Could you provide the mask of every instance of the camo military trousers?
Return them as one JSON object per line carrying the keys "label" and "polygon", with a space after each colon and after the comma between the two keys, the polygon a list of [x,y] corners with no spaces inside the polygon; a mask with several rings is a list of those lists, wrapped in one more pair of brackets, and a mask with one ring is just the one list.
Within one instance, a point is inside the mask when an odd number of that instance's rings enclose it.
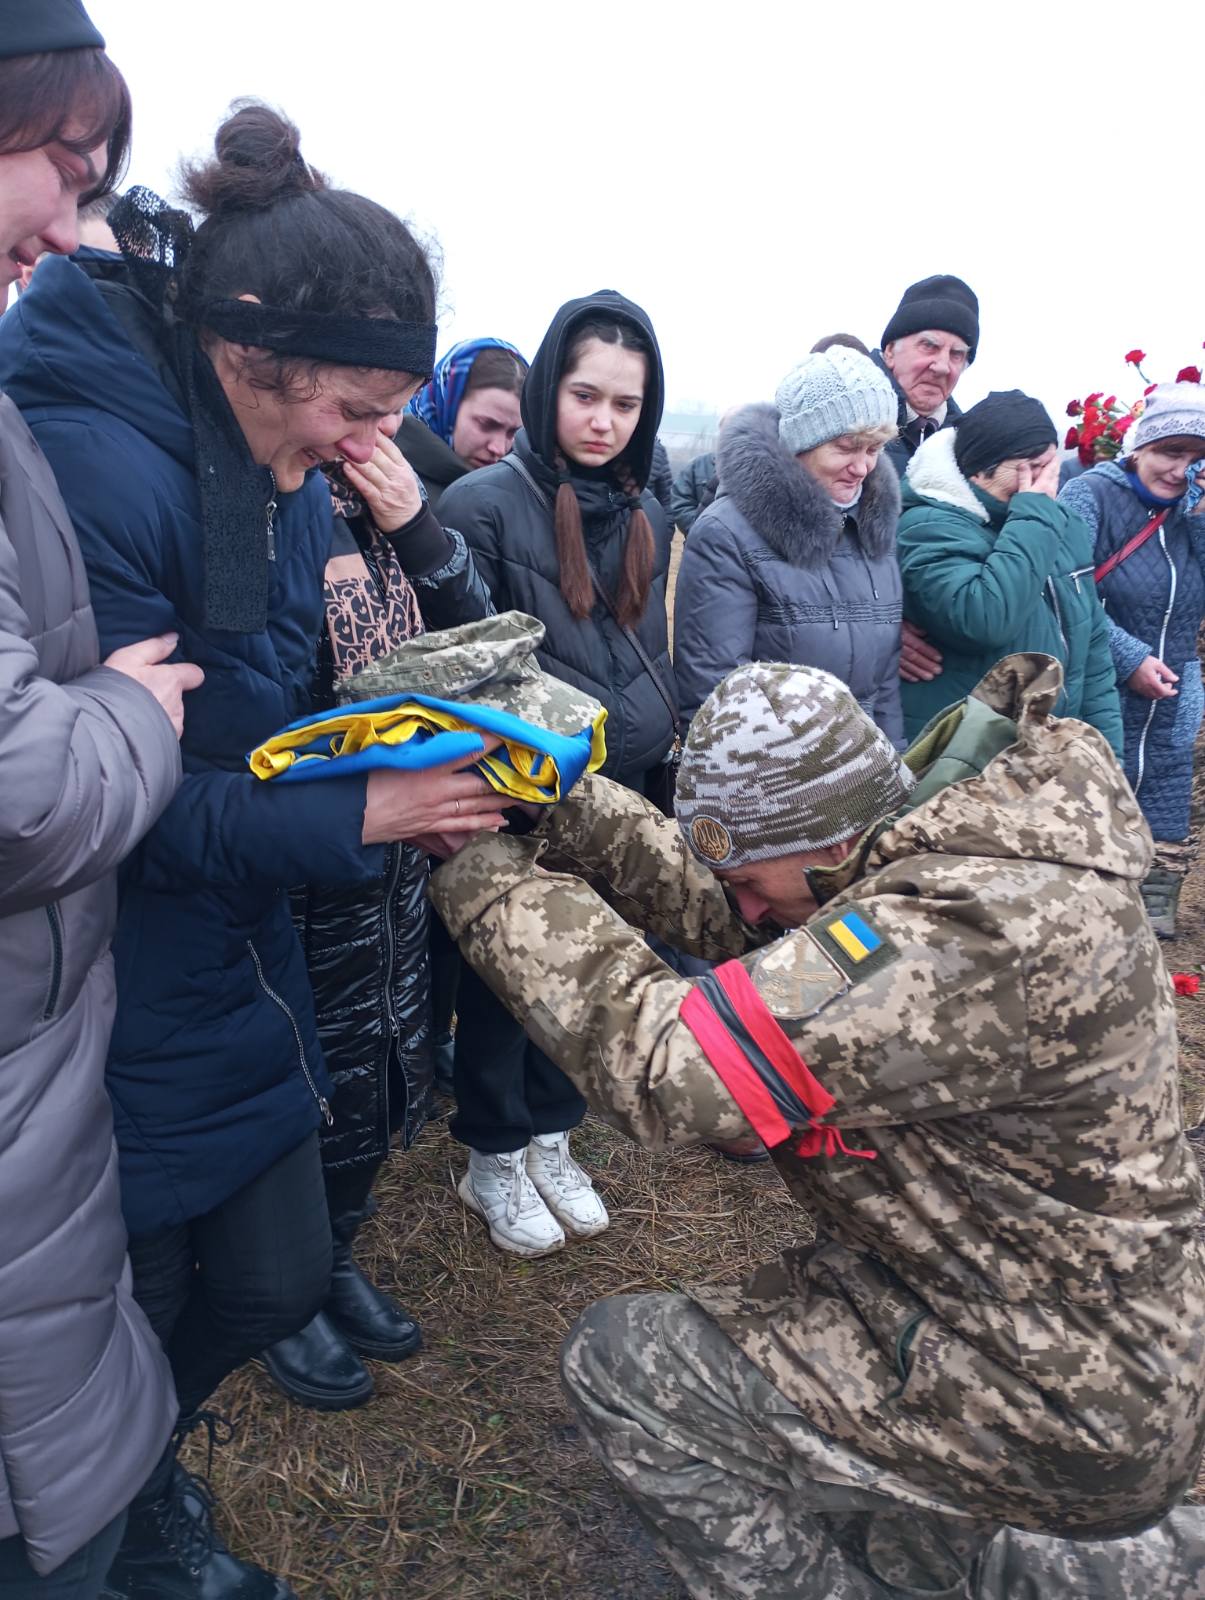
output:
{"label": "camo military trousers", "polygon": [[591,1442],[697,1600],[884,1600],[905,1595],[954,1600],[1135,1600],[1205,1600],[1205,1510],[1184,1507],[1142,1538],[1085,1544],[1026,1534],[967,1517],[812,1426],[698,1306],[685,1295],[649,1294],[602,1299],[587,1310],[568,1337],[563,1354],[564,1383]]}

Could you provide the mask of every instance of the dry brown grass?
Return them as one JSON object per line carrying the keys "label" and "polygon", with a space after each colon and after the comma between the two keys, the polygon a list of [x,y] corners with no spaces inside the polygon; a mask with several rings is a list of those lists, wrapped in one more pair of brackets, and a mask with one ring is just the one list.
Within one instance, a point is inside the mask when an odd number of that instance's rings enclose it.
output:
{"label": "dry brown grass", "polygon": [[[735,1168],[698,1149],[654,1156],[591,1119],[575,1137],[575,1149],[595,1176],[614,1219],[608,1233],[535,1263],[502,1256],[452,1193],[464,1158],[440,1121],[430,1126],[413,1151],[393,1157],[378,1185],[381,1213],[365,1229],[356,1254],[376,1283],[397,1294],[422,1322],[426,1346],[415,1358],[395,1366],[373,1364],[378,1397],[358,1412],[321,1415],[287,1403],[258,1368],[245,1369],[225,1385],[214,1404],[240,1421],[235,1442],[214,1452],[213,1480],[232,1547],[287,1575],[305,1600],[495,1600],[652,1600],[682,1593],[577,1437],[557,1376],[558,1345],[580,1311],[600,1295],[735,1279],[807,1229],[805,1220],[769,1168]],[[205,1469],[204,1451],[194,1445],[188,1464]]]}

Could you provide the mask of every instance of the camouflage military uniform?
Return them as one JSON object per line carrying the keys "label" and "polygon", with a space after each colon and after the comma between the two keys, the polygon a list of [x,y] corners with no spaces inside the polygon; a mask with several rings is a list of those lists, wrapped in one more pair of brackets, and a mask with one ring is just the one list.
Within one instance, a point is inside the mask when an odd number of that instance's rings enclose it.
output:
{"label": "camouflage military uniform", "polygon": [[[605,1117],[645,1144],[747,1136],[750,1126],[681,1012],[691,989],[653,955],[628,922],[715,962],[736,956],[766,1009],[835,1104],[809,1136],[774,1149],[780,1174],[822,1229],[823,1244],[789,1252],[739,1287],[592,1307],[568,1343],[566,1376],[592,1436],[699,1596],[963,1594],[993,1530],[1003,1524],[1065,1539],[1113,1538],[1150,1529],[1190,1486],[1205,1435],[1205,1255],[1193,1232],[1200,1182],[1181,1129],[1171,988],[1137,892],[1152,853],[1148,831],[1104,739],[1081,723],[1049,719],[1059,674],[1041,658],[1013,658],[985,680],[975,712],[933,745],[910,808],[870,835],[833,878],[835,896],[808,925],[762,948],[671,823],[604,779],[588,779],[529,836],[475,840],[434,876],[433,897],[465,954]],[[1128,1547],[1152,1594],[1205,1593],[1197,1511]],[[873,957],[853,960],[834,937],[834,920],[853,911],[872,937]],[[993,1540],[980,1565],[1015,1574],[1027,1547]],[[1087,1595],[1131,1594],[1095,1570]],[[1186,1533],[1190,1543],[1170,1578],[1164,1553]],[[1070,1570],[1067,1559],[1034,1540],[1050,1570]]]}

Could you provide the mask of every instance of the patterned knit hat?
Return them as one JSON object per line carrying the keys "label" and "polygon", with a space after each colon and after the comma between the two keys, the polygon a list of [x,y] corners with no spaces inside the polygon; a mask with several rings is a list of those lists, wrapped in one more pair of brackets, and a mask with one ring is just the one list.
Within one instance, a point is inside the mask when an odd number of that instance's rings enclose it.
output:
{"label": "patterned knit hat", "polygon": [[847,687],[833,675],[812,667],[760,662],[737,668],[714,690],[692,721],[677,780],[676,817],[692,852],[708,867],[734,868],[755,861],[824,848],[858,834],[899,806],[911,787],[911,777],[888,739],[861,709]]}
{"label": "patterned knit hat", "polygon": [[834,346],[821,353],[812,353],[786,375],[777,388],[775,399],[780,416],[779,433],[783,445],[795,455],[843,435],[896,424],[899,405],[890,381],[871,359],[846,346]]}
{"label": "patterned knit hat", "polygon": [[1205,385],[1191,382],[1160,383],[1146,399],[1144,410],[1126,443],[1127,450],[1131,451],[1166,438],[1179,437],[1205,438]]}

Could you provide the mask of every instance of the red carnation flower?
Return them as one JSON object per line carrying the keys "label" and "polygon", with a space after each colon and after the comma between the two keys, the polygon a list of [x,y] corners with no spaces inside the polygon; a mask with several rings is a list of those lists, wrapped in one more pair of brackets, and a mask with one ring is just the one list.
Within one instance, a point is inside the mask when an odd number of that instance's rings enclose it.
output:
{"label": "red carnation flower", "polygon": [[1142,350],[1138,348],[1134,348],[1127,353],[1124,358],[1125,362],[1136,366],[1140,365],[1146,358],[1146,353]]}
{"label": "red carnation flower", "polygon": [[1074,449],[1078,447],[1080,436],[1078,427],[1072,426],[1067,432],[1065,437],[1064,446],[1067,449]]}
{"label": "red carnation flower", "polygon": [[1202,377],[1201,370],[1195,366],[1186,366],[1177,373],[1175,382],[1181,382],[1200,383]]}
{"label": "red carnation flower", "polygon": [[1152,384],[1143,390],[1143,396],[1144,398],[1150,395],[1157,388],[1157,384]]}
{"label": "red carnation flower", "polygon": [[1191,997],[1198,993],[1200,985],[1200,976],[1184,973],[1174,973],[1172,977],[1174,992],[1179,996]]}
{"label": "red carnation flower", "polygon": [[1066,414],[1070,417],[1076,417],[1080,415],[1082,410],[1081,402],[1077,400],[1071,400],[1066,407]]}
{"label": "red carnation flower", "polygon": [[1085,408],[1090,407],[1100,401],[1103,396],[1104,391],[1097,391],[1087,396],[1084,402]]}

